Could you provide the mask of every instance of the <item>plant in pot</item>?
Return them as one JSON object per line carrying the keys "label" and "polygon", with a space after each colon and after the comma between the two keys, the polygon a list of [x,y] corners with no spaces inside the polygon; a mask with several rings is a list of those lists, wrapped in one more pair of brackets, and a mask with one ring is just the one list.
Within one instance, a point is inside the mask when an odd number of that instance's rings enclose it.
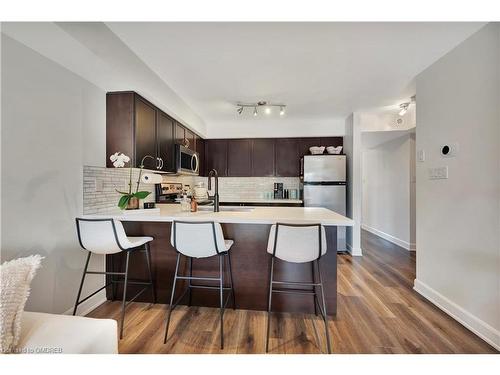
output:
{"label": "plant in pot", "polygon": [[[143,165],[144,157],[141,163],[139,176],[136,185],[135,192],[132,192],[132,168],[130,167],[129,183],[128,184],[129,188],[127,192],[120,191],[116,189],[115,190],[122,195],[118,203],[118,207],[123,210],[138,209],[140,199],[144,199],[151,193],[147,191],[139,191],[139,187],[142,174]],[[117,152],[109,157],[112,162],[115,168],[122,168],[131,160],[128,156],[120,152]]]}

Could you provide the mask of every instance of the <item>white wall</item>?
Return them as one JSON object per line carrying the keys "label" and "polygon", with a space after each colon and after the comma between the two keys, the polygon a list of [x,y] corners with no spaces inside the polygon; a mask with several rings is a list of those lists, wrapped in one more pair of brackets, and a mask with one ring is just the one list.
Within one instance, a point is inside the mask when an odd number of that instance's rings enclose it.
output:
{"label": "white wall", "polygon": [[[415,289],[500,350],[500,111],[500,27],[497,23],[488,25],[472,36],[420,74],[417,78],[417,150],[425,150],[426,162],[417,162],[417,263]],[[439,153],[440,145],[448,142],[460,142],[460,152],[455,158],[442,158]],[[449,178],[444,180],[428,180],[428,168],[449,166]]]}
{"label": "white wall", "polygon": [[205,123],[186,103],[117,36],[102,22],[11,22],[2,24],[2,32],[70,70],[105,91],[134,90],[185,125],[204,137],[207,131]]}
{"label": "white wall", "polygon": [[208,138],[255,138],[278,137],[310,137],[333,136],[343,136],[345,132],[345,122],[343,119],[311,120],[306,119],[300,120],[290,120],[285,117],[271,120],[258,118],[252,119],[241,119],[241,121],[210,123],[208,127]]}
{"label": "white wall", "polygon": [[[103,165],[105,158],[105,92],[97,87],[14,40],[2,34],[2,97],[1,182],[2,220],[1,257],[2,261],[37,253],[45,257],[32,286],[32,290],[27,306],[27,310],[61,313],[71,308],[75,299],[86,255],[78,244],[74,221],[76,216],[82,214],[83,179],[82,168],[84,164]],[[104,284],[101,276],[89,276],[86,290],[93,290]],[[103,257],[95,257],[93,264],[94,269],[103,269]],[[100,298],[102,294],[81,308],[82,313]]]}
{"label": "white wall", "polygon": [[415,250],[415,230],[413,218],[415,214],[411,182],[415,180],[411,173],[414,169],[411,165],[414,160],[413,156],[415,152],[415,138],[413,132],[402,131],[385,132],[362,132],[362,139],[363,146],[362,159],[363,188],[362,195],[362,228],[386,239],[408,250]]}
{"label": "white wall", "polygon": [[361,241],[362,185],[361,156],[361,132],[358,114],[354,113],[345,118],[344,152],[347,156],[347,202],[346,213],[348,217],[354,220],[354,226],[347,228],[347,239],[346,239],[348,251],[355,256],[362,256]]}

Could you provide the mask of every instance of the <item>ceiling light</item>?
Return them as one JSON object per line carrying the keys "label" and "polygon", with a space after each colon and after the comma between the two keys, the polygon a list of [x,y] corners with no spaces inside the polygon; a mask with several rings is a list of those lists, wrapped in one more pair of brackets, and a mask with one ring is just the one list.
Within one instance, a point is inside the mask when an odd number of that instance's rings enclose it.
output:
{"label": "ceiling light", "polygon": [[400,107],[399,116],[401,116],[405,115],[408,110],[410,103],[402,103],[404,104],[400,104]]}
{"label": "ceiling light", "polygon": [[245,108],[253,109],[253,115],[256,116],[258,115],[258,108],[262,108],[266,115],[270,115],[273,111],[273,106],[280,109],[279,113],[282,117],[285,113],[286,104],[280,103],[270,103],[266,101],[261,100],[261,101],[251,103],[247,103],[237,102],[236,105],[238,114],[242,114]]}

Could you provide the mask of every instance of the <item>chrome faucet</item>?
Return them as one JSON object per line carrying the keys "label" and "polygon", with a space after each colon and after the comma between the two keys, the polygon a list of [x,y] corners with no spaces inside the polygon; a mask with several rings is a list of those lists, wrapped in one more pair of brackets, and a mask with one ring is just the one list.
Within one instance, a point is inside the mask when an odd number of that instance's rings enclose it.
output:
{"label": "chrome faucet", "polygon": [[217,170],[213,169],[209,172],[208,177],[208,189],[210,192],[211,188],[211,180],[213,176],[215,179],[215,190],[214,195],[210,196],[209,194],[208,198],[209,200],[213,200],[214,202],[214,212],[219,212],[219,203],[218,182],[218,174]]}

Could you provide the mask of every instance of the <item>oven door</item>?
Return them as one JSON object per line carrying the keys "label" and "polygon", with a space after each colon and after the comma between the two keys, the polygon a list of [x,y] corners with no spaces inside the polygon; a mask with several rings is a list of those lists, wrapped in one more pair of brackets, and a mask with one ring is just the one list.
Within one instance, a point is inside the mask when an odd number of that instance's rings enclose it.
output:
{"label": "oven door", "polygon": [[176,145],[176,168],[177,174],[186,175],[199,175],[199,157],[198,153],[187,148],[181,145]]}

